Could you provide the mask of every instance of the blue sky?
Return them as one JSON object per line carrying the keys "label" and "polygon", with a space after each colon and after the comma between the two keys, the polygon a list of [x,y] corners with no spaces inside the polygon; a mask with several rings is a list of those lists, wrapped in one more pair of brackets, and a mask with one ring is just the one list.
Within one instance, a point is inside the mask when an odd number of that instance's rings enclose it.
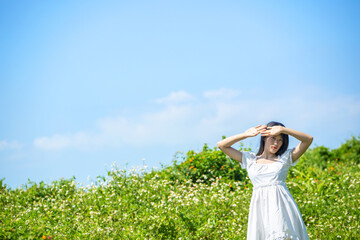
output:
{"label": "blue sky", "polygon": [[[20,186],[29,180],[50,182],[57,179],[75,176],[78,181],[85,184],[110,170],[113,162],[124,168],[144,166],[159,167],[159,162],[169,165],[176,151],[200,150],[205,142],[213,147],[221,137],[240,133],[253,126],[274,120],[282,122],[288,127],[302,131],[315,137],[312,147],[322,145],[335,149],[352,135],[357,136],[360,131],[360,83],[359,78],[360,54],[359,2],[352,1],[180,1],[1,1],[0,7],[0,175],[11,188]],[[254,149],[258,147],[259,137],[243,141]],[[289,147],[295,146],[299,141],[292,139]]]}

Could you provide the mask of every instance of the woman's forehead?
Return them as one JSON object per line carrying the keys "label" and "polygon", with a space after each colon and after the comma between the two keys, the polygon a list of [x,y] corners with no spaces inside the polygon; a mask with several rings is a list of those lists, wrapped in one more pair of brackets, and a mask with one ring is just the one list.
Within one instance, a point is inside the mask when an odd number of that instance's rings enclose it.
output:
{"label": "woman's forehead", "polygon": [[279,135],[270,136],[269,139],[274,138],[278,139],[282,139],[282,137],[279,133]]}

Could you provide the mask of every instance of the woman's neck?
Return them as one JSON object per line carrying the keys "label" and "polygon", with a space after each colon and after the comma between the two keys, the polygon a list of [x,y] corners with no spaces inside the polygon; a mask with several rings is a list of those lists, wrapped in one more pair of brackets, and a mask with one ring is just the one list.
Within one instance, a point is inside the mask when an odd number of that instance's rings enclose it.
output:
{"label": "woman's neck", "polygon": [[270,151],[265,151],[259,156],[262,158],[268,159],[271,160],[276,158],[278,156],[275,154],[268,152]]}

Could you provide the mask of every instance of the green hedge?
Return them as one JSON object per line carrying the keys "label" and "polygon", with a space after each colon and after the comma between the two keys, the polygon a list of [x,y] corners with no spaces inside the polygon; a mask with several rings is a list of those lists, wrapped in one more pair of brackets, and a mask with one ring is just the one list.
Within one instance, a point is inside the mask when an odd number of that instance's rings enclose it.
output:
{"label": "green hedge", "polygon": [[[148,172],[128,172],[115,166],[105,176],[99,176],[94,185],[83,187],[76,183],[75,179],[61,179],[50,184],[29,182],[23,188],[11,189],[4,184],[4,179],[0,181],[0,239],[166,239],[246,239],[247,217],[252,190],[252,186],[245,172],[239,168],[239,164],[225,156],[219,149],[206,146],[199,152],[191,150],[185,154],[177,153],[172,164],[161,169]],[[299,207],[311,239],[360,239],[359,208],[360,204],[359,137],[352,137],[338,148],[331,150],[322,146],[308,150],[296,166],[290,169],[287,181],[287,185]]]}

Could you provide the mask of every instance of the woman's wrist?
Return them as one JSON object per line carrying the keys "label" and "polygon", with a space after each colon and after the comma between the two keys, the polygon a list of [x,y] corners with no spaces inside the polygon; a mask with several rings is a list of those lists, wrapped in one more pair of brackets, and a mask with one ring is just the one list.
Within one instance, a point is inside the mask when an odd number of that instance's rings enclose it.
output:
{"label": "woman's wrist", "polygon": [[230,147],[237,142],[242,140],[248,137],[246,135],[245,133],[241,133],[236,135],[235,135],[224,139],[218,142],[217,145],[219,148],[224,147]]}
{"label": "woman's wrist", "polygon": [[290,130],[288,128],[284,127],[281,126],[281,128],[280,133],[287,134],[289,134],[288,130]]}
{"label": "woman's wrist", "polygon": [[240,134],[245,138],[252,137],[250,135],[246,133],[246,131]]}

